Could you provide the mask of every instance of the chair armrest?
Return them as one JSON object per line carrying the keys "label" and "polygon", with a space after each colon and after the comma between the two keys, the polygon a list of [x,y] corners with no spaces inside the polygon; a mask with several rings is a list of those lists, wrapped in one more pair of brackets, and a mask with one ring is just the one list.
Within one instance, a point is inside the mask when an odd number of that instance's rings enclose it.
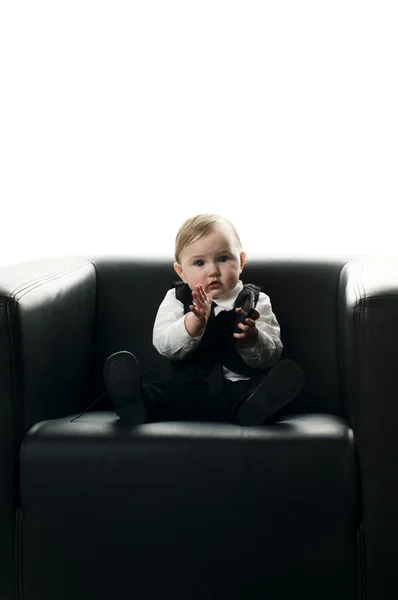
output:
{"label": "chair armrest", "polygon": [[364,597],[369,600],[397,598],[398,586],[396,576],[396,559],[398,552],[398,377],[398,258],[380,259],[361,258],[348,262],[342,270],[339,303],[341,351],[339,359],[344,393],[354,431],[358,454],[362,500],[362,556],[365,568]]}
{"label": "chair armrest", "polygon": [[[76,411],[85,405],[87,388],[90,372],[92,335],[95,307],[95,269],[89,259],[77,257],[61,257],[32,261],[0,269],[0,381],[1,411],[7,410],[8,418],[15,418],[14,427],[24,431],[37,421],[59,417]],[[5,414],[0,414],[0,422],[5,423]]]}
{"label": "chair armrest", "polygon": [[33,261],[0,268],[0,488],[1,492],[0,509],[0,597],[6,599],[15,597],[14,582],[14,539],[15,507],[18,503],[17,467],[20,444],[27,429],[35,422],[80,411],[87,404],[87,388],[90,377],[92,334],[95,306],[96,278],[94,266],[87,258],[73,257],[61,257]]}

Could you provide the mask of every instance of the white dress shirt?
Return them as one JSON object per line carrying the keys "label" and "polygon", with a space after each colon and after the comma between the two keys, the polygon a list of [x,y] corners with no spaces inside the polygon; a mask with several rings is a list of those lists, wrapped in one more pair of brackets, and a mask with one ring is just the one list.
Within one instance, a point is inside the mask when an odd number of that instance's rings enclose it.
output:
{"label": "white dress shirt", "polygon": [[[204,332],[198,337],[191,337],[184,325],[185,316],[183,303],[177,299],[174,288],[168,291],[158,310],[153,331],[153,344],[160,354],[172,360],[180,360],[195,350],[203,337]],[[256,368],[268,368],[278,361],[283,347],[280,337],[280,328],[272,309],[269,297],[265,293],[260,292],[256,308],[260,315],[256,323],[258,331],[258,339],[254,347],[248,348],[236,348],[247,365]],[[212,300],[216,305],[214,309],[215,317],[223,310],[232,310],[236,298],[242,289],[243,284],[240,280],[234,289],[220,297]],[[225,377],[233,382],[249,378],[233,372],[223,367]]]}

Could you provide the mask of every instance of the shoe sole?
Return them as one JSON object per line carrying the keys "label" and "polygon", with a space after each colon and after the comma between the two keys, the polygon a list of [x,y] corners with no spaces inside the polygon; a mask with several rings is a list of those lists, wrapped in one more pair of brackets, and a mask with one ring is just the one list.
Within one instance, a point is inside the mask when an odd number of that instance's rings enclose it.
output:
{"label": "shoe sole", "polygon": [[238,418],[242,425],[261,425],[265,420],[273,415],[281,408],[290,402],[301,390],[305,381],[305,377],[304,372],[299,365],[295,361],[288,359],[284,359],[274,366],[259,386],[240,408],[238,412]]}
{"label": "shoe sole", "polygon": [[135,356],[131,353],[127,351],[121,351],[113,354],[107,358],[104,367],[103,376],[107,390],[115,406],[116,412],[123,423],[132,425],[144,423],[146,418],[145,409],[141,394],[140,379],[140,371],[138,362]]}

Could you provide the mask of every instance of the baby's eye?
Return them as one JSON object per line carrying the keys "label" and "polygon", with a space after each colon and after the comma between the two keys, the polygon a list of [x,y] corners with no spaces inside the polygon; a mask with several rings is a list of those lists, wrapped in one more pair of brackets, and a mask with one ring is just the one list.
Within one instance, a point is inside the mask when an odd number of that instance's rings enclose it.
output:
{"label": "baby's eye", "polygon": [[197,259],[194,263],[194,265],[200,267],[204,265],[204,261],[200,259],[198,261]]}
{"label": "baby's eye", "polygon": [[225,262],[227,261],[229,257],[226,255],[222,256],[219,259],[220,262]]}

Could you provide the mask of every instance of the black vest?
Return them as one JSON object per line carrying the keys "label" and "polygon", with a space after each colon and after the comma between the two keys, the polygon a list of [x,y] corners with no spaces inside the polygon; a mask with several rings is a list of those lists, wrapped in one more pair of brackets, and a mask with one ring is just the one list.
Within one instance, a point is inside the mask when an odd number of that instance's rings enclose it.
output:
{"label": "black vest", "polygon": [[[249,289],[255,294],[255,305],[259,296],[260,288],[252,284],[246,284],[236,299],[232,310],[222,310],[216,317],[214,311],[216,304],[212,302],[211,313],[204,334],[198,347],[191,353],[181,360],[171,361],[174,372],[174,376],[183,381],[198,381],[204,379],[210,381],[213,391],[220,391],[224,383],[222,368],[223,366],[235,373],[251,378],[263,378],[269,369],[256,369],[248,366],[236,349],[236,341],[233,335],[233,331],[237,314],[234,309],[242,305],[242,297]],[[184,305],[184,314],[190,312],[189,306],[193,304],[192,293],[188,285],[182,282],[177,282],[172,285],[175,289],[176,297]]]}

